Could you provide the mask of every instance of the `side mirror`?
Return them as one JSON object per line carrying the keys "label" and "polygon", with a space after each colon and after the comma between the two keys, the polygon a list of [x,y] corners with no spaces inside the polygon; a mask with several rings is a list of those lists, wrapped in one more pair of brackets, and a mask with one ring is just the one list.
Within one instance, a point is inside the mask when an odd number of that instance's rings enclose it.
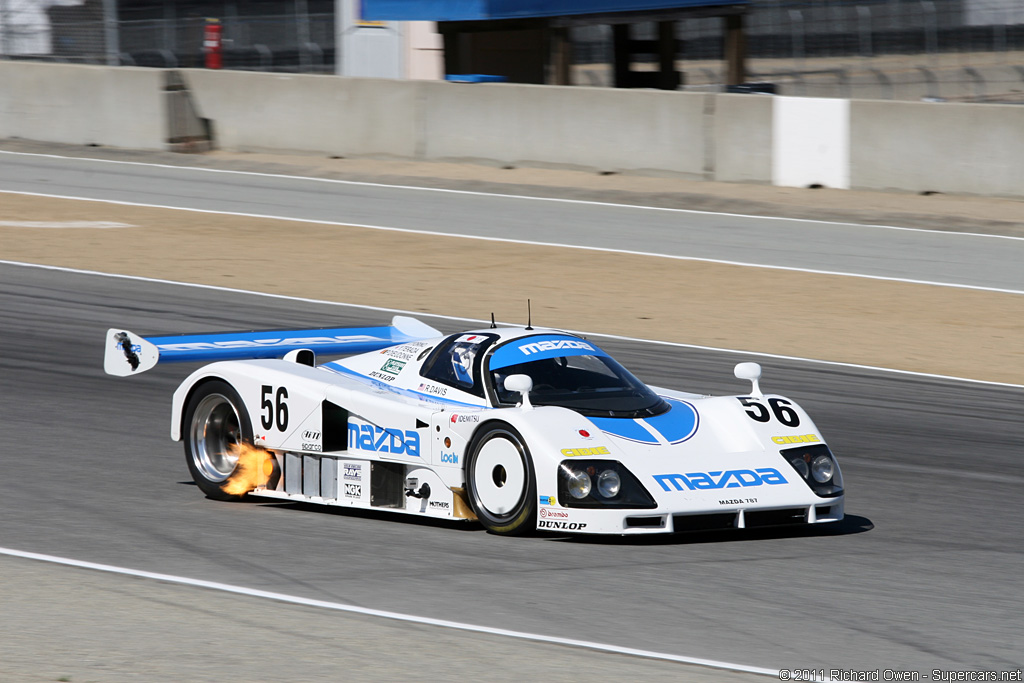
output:
{"label": "side mirror", "polygon": [[531,376],[524,374],[514,374],[505,378],[504,383],[504,387],[507,391],[519,393],[522,398],[522,407],[529,409],[533,407],[529,399],[529,393],[533,387],[533,382]]}
{"label": "side mirror", "polygon": [[764,397],[759,387],[759,380],[761,376],[762,369],[758,363],[750,362],[744,362],[736,365],[734,371],[735,376],[739,379],[745,379],[751,381],[752,385],[751,395],[757,397]]}

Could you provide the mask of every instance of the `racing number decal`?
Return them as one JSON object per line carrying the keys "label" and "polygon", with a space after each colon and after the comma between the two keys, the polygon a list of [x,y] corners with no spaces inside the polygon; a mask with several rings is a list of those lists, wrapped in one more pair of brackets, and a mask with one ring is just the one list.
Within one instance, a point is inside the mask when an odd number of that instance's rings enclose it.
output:
{"label": "racing number decal", "polygon": [[746,412],[753,420],[760,422],[768,422],[770,419],[770,414],[767,408],[762,404],[750,397],[738,397],[739,402],[746,408]]}
{"label": "racing number decal", "polygon": [[[277,430],[284,432],[288,425],[288,409],[285,400],[289,396],[286,388],[282,386],[277,389],[275,394],[274,388],[270,385],[263,385],[261,389],[262,393],[261,408],[261,424],[264,429],[270,429],[275,427],[275,417]],[[271,395],[275,396],[276,402],[271,400]]]}
{"label": "racing number decal", "polygon": [[739,402],[746,408],[745,412],[754,420],[760,422],[769,422],[773,413],[778,421],[788,427],[796,427],[800,425],[799,415],[790,407],[792,403],[785,399],[775,398],[768,399],[768,403],[771,408],[771,414],[767,407],[752,397],[738,397]]}
{"label": "racing number decal", "polygon": [[785,399],[773,398],[768,400],[768,402],[772,409],[772,411],[778,421],[788,427],[797,427],[801,423],[797,414],[791,407],[792,403]]}

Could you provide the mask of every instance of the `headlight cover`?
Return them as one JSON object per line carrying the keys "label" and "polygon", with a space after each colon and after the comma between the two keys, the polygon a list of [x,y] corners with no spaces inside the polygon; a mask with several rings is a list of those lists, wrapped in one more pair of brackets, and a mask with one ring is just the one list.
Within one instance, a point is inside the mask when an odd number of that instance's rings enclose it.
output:
{"label": "headlight cover", "polygon": [[615,470],[610,468],[604,470],[598,475],[597,482],[597,491],[600,496],[608,499],[613,498],[618,494],[621,489],[621,478]]}
{"label": "headlight cover", "polygon": [[[657,507],[657,503],[635,476],[619,462],[608,460],[580,460],[575,459],[562,461],[558,469],[558,501],[571,508],[618,508],[647,509]],[[579,491],[577,482],[585,477],[588,482],[597,482],[588,488],[587,495],[581,498],[576,495]]]}
{"label": "headlight cover", "polygon": [[821,497],[836,497],[843,494],[843,485],[842,476],[837,462],[826,445],[820,444],[803,447],[781,450],[780,453],[807,484],[815,494]]}
{"label": "headlight cover", "polygon": [[584,471],[574,471],[567,474],[567,490],[571,497],[578,500],[586,498],[591,493],[592,487],[591,477]]}
{"label": "headlight cover", "polygon": [[815,456],[811,463],[810,471],[815,481],[823,484],[828,483],[833,477],[835,468],[833,460],[828,456],[823,454]]}

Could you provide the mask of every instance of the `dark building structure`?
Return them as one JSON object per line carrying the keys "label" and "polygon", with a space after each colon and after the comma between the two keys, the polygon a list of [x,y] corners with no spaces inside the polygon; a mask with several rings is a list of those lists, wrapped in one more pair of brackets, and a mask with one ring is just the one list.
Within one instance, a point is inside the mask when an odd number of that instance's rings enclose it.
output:
{"label": "dark building structure", "polygon": [[[682,80],[674,65],[677,57],[686,53],[676,36],[676,22],[689,18],[721,17],[727,84],[739,84],[744,81],[745,42],[743,22],[748,0],[370,0],[363,0],[363,14],[368,19],[408,21],[415,20],[436,21],[444,38],[445,70],[448,74],[482,73],[500,75],[514,82],[569,85],[572,56],[570,28],[593,25],[612,25],[614,86],[619,87],[639,87],[676,89]],[[631,25],[653,21],[658,26],[655,39],[637,40],[631,34]],[[656,71],[633,71],[632,65],[639,56],[655,57]]]}

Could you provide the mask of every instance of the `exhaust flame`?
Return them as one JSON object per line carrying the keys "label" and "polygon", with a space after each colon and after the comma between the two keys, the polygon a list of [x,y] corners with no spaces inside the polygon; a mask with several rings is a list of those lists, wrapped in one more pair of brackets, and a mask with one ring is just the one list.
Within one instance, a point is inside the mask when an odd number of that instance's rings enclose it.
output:
{"label": "exhaust flame", "polygon": [[273,474],[275,463],[273,456],[266,450],[249,444],[242,443],[231,446],[230,450],[238,459],[236,467],[230,476],[222,485],[222,490],[229,495],[243,495],[259,487],[266,485]]}

